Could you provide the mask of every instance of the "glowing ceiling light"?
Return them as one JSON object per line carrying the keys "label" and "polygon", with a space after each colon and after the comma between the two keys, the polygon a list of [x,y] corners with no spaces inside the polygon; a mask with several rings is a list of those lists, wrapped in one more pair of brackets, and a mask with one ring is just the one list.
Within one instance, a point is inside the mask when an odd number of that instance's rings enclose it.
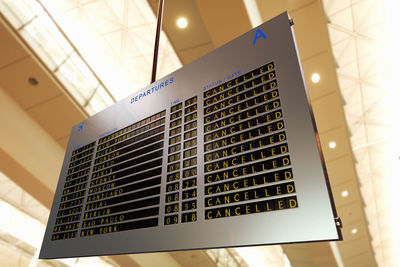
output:
{"label": "glowing ceiling light", "polygon": [[343,196],[341,197],[347,197],[349,193],[348,192],[347,190],[344,190],[341,195]]}
{"label": "glowing ceiling light", "polygon": [[188,23],[187,19],[183,17],[182,17],[178,19],[176,23],[179,28],[183,29],[187,27]]}
{"label": "glowing ceiling light", "polygon": [[336,148],[336,142],[335,141],[331,141],[330,143],[329,141],[329,148],[333,149]]}
{"label": "glowing ceiling light", "polygon": [[313,73],[311,77],[312,82],[314,83],[318,83],[320,80],[320,75],[317,73]]}
{"label": "glowing ceiling light", "polygon": [[358,230],[356,229],[358,228],[353,228],[351,232],[353,233],[351,234],[356,234]]}

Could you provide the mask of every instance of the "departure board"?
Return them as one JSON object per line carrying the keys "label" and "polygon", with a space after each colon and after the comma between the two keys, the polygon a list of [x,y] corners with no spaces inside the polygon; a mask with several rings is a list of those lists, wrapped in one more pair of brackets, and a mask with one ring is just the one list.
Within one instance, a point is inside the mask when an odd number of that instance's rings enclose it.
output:
{"label": "departure board", "polygon": [[73,127],[71,133],[39,258],[54,258],[225,247],[317,241],[340,240],[341,234],[321,152],[314,120],[311,112],[290,20],[286,12],[278,16],[192,63],[155,82]]}

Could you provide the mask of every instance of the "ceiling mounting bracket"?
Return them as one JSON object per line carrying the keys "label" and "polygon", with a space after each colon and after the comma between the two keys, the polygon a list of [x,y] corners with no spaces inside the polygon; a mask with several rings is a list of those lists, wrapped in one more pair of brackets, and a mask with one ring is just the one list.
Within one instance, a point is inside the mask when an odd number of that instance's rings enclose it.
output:
{"label": "ceiling mounting bracket", "polygon": [[340,217],[335,217],[334,219],[337,227],[343,228],[343,225]]}

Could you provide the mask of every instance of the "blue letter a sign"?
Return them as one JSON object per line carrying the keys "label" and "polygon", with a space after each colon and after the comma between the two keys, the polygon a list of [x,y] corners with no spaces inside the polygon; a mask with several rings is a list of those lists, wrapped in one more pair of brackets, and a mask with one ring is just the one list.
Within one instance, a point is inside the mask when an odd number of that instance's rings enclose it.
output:
{"label": "blue letter a sign", "polygon": [[267,37],[260,29],[257,29],[253,42],[253,45],[255,45],[257,40],[258,39],[262,37],[264,39],[268,38]]}

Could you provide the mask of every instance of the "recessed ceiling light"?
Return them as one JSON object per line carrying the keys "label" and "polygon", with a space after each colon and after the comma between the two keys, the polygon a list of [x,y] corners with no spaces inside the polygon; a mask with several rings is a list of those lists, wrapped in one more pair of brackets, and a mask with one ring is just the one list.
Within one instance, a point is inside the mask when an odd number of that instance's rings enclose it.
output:
{"label": "recessed ceiling light", "polygon": [[176,23],[178,27],[182,29],[187,27],[188,23],[187,19],[183,17],[180,17],[177,21]]}
{"label": "recessed ceiling light", "polygon": [[36,78],[32,77],[29,77],[28,80],[29,84],[33,86],[37,86],[39,83]]}
{"label": "recessed ceiling light", "polygon": [[336,142],[335,141],[331,141],[330,143],[329,141],[329,148],[333,149],[336,148]]}
{"label": "recessed ceiling light", "polygon": [[314,83],[318,83],[320,80],[320,75],[317,73],[313,73],[311,77],[312,82]]}
{"label": "recessed ceiling light", "polygon": [[342,197],[347,197],[349,193],[347,192],[349,191],[345,190],[342,192]]}
{"label": "recessed ceiling light", "polygon": [[353,233],[351,234],[356,234],[358,230],[356,229],[358,228],[353,228],[351,232]]}

